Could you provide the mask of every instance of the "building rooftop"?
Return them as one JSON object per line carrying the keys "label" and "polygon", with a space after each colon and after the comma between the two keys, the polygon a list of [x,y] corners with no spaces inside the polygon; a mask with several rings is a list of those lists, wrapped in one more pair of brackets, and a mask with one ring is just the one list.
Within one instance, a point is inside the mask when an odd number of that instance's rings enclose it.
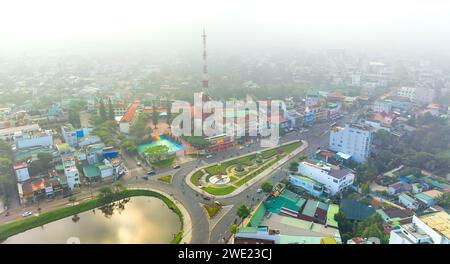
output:
{"label": "building rooftop", "polygon": [[428,190],[430,191],[426,191],[422,193],[434,199],[438,198],[441,194],[442,196],[442,192],[437,190]]}
{"label": "building rooftop", "polygon": [[83,172],[85,176],[85,177],[90,178],[95,177],[99,177],[100,175],[100,171],[98,167],[93,165],[88,165],[83,167]]}
{"label": "building rooftop", "polygon": [[137,100],[133,102],[130,107],[127,111],[123,116],[120,122],[125,122],[127,123],[132,121],[134,117],[140,103],[141,102]]}
{"label": "building rooftop", "polygon": [[337,222],[334,218],[335,214],[337,214],[339,211],[339,206],[335,204],[330,204],[328,207],[327,215],[327,219],[326,224],[327,226],[338,227],[338,223]]}
{"label": "building rooftop", "polygon": [[450,215],[444,211],[439,211],[441,212],[437,212],[421,216],[420,219],[421,220],[434,230],[445,236],[448,239],[450,239]]}

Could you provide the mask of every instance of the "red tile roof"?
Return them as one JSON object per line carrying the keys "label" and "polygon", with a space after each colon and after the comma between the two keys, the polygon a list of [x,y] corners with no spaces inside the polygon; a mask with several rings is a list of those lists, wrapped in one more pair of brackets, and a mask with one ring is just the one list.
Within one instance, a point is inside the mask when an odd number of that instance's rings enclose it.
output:
{"label": "red tile roof", "polygon": [[131,122],[136,112],[139,105],[140,101],[136,100],[137,101],[134,101],[130,107],[124,115],[120,121],[121,122]]}
{"label": "red tile roof", "polygon": [[14,170],[23,169],[21,168],[26,168],[27,166],[27,164],[25,163],[16,163],[14,166]]}

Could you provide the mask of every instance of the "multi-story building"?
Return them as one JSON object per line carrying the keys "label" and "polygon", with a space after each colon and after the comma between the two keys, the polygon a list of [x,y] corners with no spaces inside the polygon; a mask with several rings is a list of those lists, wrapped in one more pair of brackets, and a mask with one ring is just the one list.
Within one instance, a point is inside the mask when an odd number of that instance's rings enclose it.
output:
{"label": "multi-story building", "polygon": [[67,183],[68,187],[72,190],[76,187],[80,185],[80,177],[79,172],[76,166],[75,157],[71,154],[63,154],[62,157],[62,161],[64,169],[64,174],[67,179]]}
{"label": "multi-story building", "polygon": [[85,128],[75,129],[71,124],[67,124],[61,127],[61,132],[65,142],[70,146],[73,147],[77,147],[84,137],[88,136],[93,129],[94,128]]}
{"label": "multi-story building", "polygon": [[18,149],[41,146],[42,147],[48,147],[53,145],[53,134],[51,130],[47,130],[43,131],[39,131],[24,133],[21,131],[15,133],[14,137],[14,141],[16,145],[17,149]]}
{"label": "multi-story building", "polygon": [[324,189],[324,193],[331,195],[335,195],[343,190],[347,187],[353,184],[355,177],[354,173],[347,169],[324,162],[303,161],[299,164],[298,169],[298,173],[311,179],[323,185]]}
{"label": "multi-story building", "polygon": [[14,169],[17,181],[18,182],[24,182],[30,179],[29,170],[28,172],[27,164],[25,163],[17,163],[19,164],[15,164]]}
{"label": "multi-story building", "polygon": [[27,125],[15,127],[11,127],[0,129],[0,139],[7,140],[14,140],[14,135],[20,132],[21,133],[28,133],[38,131],[41,129],[39,125],[37,124],[30,124],[32,125]]}
{"label": "multi-story building", "polygon": [[119,123],[119,128],[120,132],[125,134],[129,134],[131,125],[134,121],[136,118],[140,101],[136,100],[137,101],[134,101],[128,109],[127,111],[122,117]]}
{"label": "multi-story building", "polygon": [[390,100],[386,100],[382,101],[375,101],[372,109],[373,109],[374,112],[380,112],[391,113],[392,109],[392,101]]}
{"label": "multi-story building", "polygon": [[418,103],[429,103],[433,101],[434,99],[435,91],[432,89],[427,88],[423,87],[400,87],[397,92],[397,96],[404,97],[409,99],[413,102]]}
{"label": "multi-story building", "polygon": [[345,128],[339,127],[332,127],[330,134],[330,149],[334,151],[341,152],[351,155],[352,160],[359,163],[365,163],[370,154],[373,136],[371,127],[367,125],[357,124],[346,124]]}
{"label": "multi-story building", "polygon": [[389,244],[450,244],[450,215],[444,211],[439,211],[419,216],[414,215],[412,219],[412,223],[401,225],[399,229],[392,230],[390,234]]}

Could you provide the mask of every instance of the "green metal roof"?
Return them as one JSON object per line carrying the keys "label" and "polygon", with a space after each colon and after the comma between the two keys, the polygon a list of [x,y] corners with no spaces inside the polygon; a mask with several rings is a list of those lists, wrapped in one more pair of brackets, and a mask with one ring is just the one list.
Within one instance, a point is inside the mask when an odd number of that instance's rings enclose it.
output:
{"label": "green metal roof", "polygon": [[92,165],[88,165],[83,167],[83,172],[85,176],[85,177],[89,178],[101,176],[100,171],[97,166]]}
{"label": "green metal roof", "polygon": [[265,207],[263,203],[261,203],[261,204],[258,208],[254,213],[250,221],[248,226],[252,227],[256,227],[259,226],[263,219],[265,215],[266,211]]}
{"label": "green metal roof", "polygon": [[55,165],[55,170],[58,171],[64,171],[64,166],[60,163],[59,163]]}
{"label": "green metal roof", "polygon": [[314,217],[316,210],[319,205],[319,202],[317,201],[312,200],[308,200],[303,210],[302,214],[307,216]]}
{"label": "green metal roof", "polygon": [[258,227],[256,226],[254,227],[241,227],[238,229],[238,233],[256,233],[258,231]]}
{"label": "green metal roof", "polygon": [[327,223],[326,221],[327,226],[338,227],[338,223],[337,222],[334,218],[335,214],[337,214],[339,211],[339,206],[335,204],[330,204],[328,208],[327,215]]}
{"label": "green metal roof", "polygon": [[418,199],[420,199],[427,202],[432,202],[433,200],[433,198],[423,193],[419,193],[414,196]]}

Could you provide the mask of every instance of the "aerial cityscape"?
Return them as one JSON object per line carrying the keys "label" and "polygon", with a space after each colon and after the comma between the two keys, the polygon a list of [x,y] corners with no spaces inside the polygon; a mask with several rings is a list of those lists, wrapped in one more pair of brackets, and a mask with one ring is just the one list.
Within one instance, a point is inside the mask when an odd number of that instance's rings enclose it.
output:
{"label": "aerial cityscape", "polygon": [[[246,22],[236,13],[236,21],[226,12],[204,17],[202,22],[164,24],[171,19],[162,19],[172,7],[149,4],[162,27],[139,42],[132,30],[122,43],[113,43],[105,28],[122,27],[99,21],[102,27],[79,30],[103,40],[68,43],[71,39],[43,41],[62,29],[31,34],[40,26],[16,26],[22,33],[1,36],[5,41],[0,52],[0,244],[346,244],[450,244],[450,51],[439,46],[447,43],[450,21],[445,21],[447,31],[435,35],[431,29],[425,35],[431,39],[443,33],[442,42],[437,47],[417,39],[419,44],[403,48],[403,41],[414,43],[406,29],[390,44],[374,44],[366,49],[365,42],[329,42],[325,39],[301,46],[293,35],[321,37],[300,33],[306,25],[290,24],[278,32],[269,27],[251,36],[246,35],[261,17],[248,12],[254,3],[241,6],[252,22]],[[136,11],[136,23],[143,27],[145,12]],[[425,17],[436,10],[436,20],[444,11],[424,8]],[[122,14],[121,7],[113,4],[112,15]],[[221,19],[231,22],[229,28],[217,23]],[[422,5],[412,4],[419,18]],[[40,41],[25,40],[28,35],[41,37]],[[302,6],[318,12],[320,6]],[[50,20],[36,23],[45,28]],[[74,30],[76,23],[67,25],[67,30]],[[101,3],[86,14],[91,16]],[[275,17],[266,19],[277,26]],[[96,20],[87,17],[86,26]],[[174,16],[186,13],[176,9]],[[93,33],[100,28],[105,35]]]}

